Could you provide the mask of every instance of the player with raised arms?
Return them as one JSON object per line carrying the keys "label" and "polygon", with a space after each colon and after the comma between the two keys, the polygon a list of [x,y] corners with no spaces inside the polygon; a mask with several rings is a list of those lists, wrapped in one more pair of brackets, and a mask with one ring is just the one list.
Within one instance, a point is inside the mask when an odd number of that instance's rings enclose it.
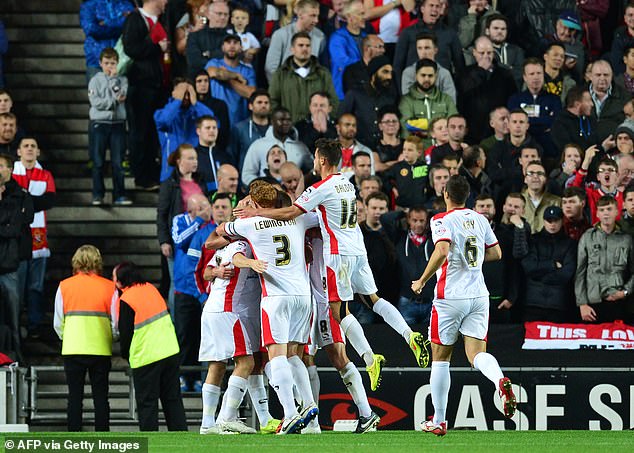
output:
{"label": "player with raised arms", "polygon": [[422,431],[441,436],[447,432],[446,409],[450,384],[450,372],[449,367],[453,349],[459,334],[462,334],[467,358],[474,368],[482,372],[498,389],[505,417],[512,418],[516,409],[516,402],[510,379],[504,376],[495,357],[486,352],[489,310],[489,295],[482,272],[483,261],[493,261],[501,259],[501,249],[486,217],[464,207],[470,192],[470,185],[463,176],[455,175],[449,178],[443,195],[448,211],[434,215],[431,222],[432,236],[435,247],[425,270],[419,279],[412,282],[412,290],[419,295],[429,279],[436,273],[437,280],[429,330],[432,353],[432,363],[430,379],[432,402],[435,410],[433,418],[421,424]]}
{"label": "player with raised arms", "polygon": [[258,209],[251,207],[238,208],[233,212],[240,217],[250,217],[255,215],[280,220],[289,220],[297,218],[313,210],[317,210],[323,241],[323,253],[326,270],[326,277],[328,297],[333,316],[340,325],[353,347],[363,359],[370,377],[371,389],[375,391],[380,382],[382,368],[386,359],[381,354],[374,354],[357,319],[350,313],[346,305],[353,300],[353,293],[361,295],[361,299],[376,313],[382,317],[394,330],[402,336],[414,353],[419,367],[427,366],[429,359],[426,341],[420,333],[412,331],[396,307],[386,300],[377,296],[377,288],[369,265],[361,231],[357,223],[355,188],[350,181],[338,171],[338,165],[341,159],[341,145],[337,140],[319,139],[316,143],[314,162],[314,170],[321,175],[322,180],[307,188],[291,206],[279,209]]}

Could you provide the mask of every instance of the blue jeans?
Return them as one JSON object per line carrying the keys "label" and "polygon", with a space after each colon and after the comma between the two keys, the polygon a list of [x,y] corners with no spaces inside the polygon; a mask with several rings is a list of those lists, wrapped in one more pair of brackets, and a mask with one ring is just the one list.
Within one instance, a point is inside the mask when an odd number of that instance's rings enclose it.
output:
{"label": "blue jeans", "polygon": [[93,162],[92,170],[93,188],[93,198],[103,198],[105,194],[105,189],[103,177],[103,169],[105,162],[105,155],[108,148],[110,149],[112,169],[113,187],[113,200],[125,196],[124,181],[124,175],[122,164],[126,147],[126,138],[125,123],[102,123],[91,121],[90,126],[91,138],[89,142],[90,148],[90,157]]}
{"label": "blue jeans", "polygon": [[43,305],[44,280],[45,276],[47,259],[46,257],[40,257],[22,262],[18,270],[18,278],[21,284],[21,291],[24,291],[19,295],[23,296],[26,303],[28,319],[28,329],[31,330],[41,324],[44,317],[45,309]]}
{"label": "blue jeans", "polygon": [[20,312],[20,299],[18,289],[18,271],[8,273],[0,274],[0,300],[1,302],[0,307],[2,311],[0,314],[0,321],[9,326],[14,347],[18,356],[17,360],[21,360],[20,343],[19,318]]}
{"label": "blue jeans", "polygon": [[398,302],[398,309],[408,325],[418,324],[429,325],[432,304],[431,302],[421,302],[417,300],[401,296]]}

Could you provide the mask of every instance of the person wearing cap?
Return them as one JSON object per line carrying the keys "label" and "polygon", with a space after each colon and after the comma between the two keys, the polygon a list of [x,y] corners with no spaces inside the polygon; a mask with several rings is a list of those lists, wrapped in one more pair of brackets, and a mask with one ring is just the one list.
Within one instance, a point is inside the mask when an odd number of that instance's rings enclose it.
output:
{"label": "person wearing cap", "polygon": [[521,261],[526,277],[526,295],[523,313],[523,321],[542,321],[558,323],[570,322],[574,321],[573,312],[575,307],[572,298],[573,282],[576,269],[576,243],[566,235],[563,229],[563,221],[564,215],[562,209],[557,206],[550,206],[544,209],[543,218],[544,229],[531,237],[528,254]]}
{"label": "person wearing cap", "polygon": [[597,201],[598,222],[583,234],[579,243],[577,258],[577,270],[575,278],[575,291],[576,301],[582,320],[586,322],[601,323],[624,319],[627,304],[631,308],[634,285],[634,241],[630,235],[622,231],[615,221],[619,212],[616,201],[611,195],[604,195]]}
{"label": "person wearing cap", "polygon": [[564,67],[571,72],[574,78],[578,81],[582,80],[583,73],[586,59],[585,50],[581,39],[577,39],[577,34],[581,34],[582,30],[581,22],[577,13],[571,10],[565,10],[559,16],[555,24],[554,33],[546,35],[542,43],[542,49],[547,47],[547,45],[553,42],[557,42],[563,44],[565,48],[565,58]]}
{"label": "person wearing cap", "polygon": [[634,120],[627,119],[617,127],[613,135],[614,135],[616,144],[616,150],[618,151],[618,155],[628,155],[633,153],[634,149]]}
{"label": "person wearing cap", "polygon": [[521,194],[526,198],[525,217],[529,224],[533,233],[541,231],[543,227],[543,217],[544,213],[549,206],[561,206],[561,198],[546,191],[547,175],[545,168],[541,162],[537,161],[531,161],[526,167],[524,178],[525,187]]}
{"label": "person wearing cap", "polygon": [[256,76],[253,67],[240,61],[241,49],[241,40],[239,36],[234,34],[225,34],[222,43],[223,58],[216,58],[209,60],[205,68],[210,78],[210,92],[212,96],[225,102],[229,110],[229,116],[231,124],[236,124],[248,117],[247,100],[256,89]]}
{"label": "person wearing cap", "polygon": [[440,90],[436,85],[436,79],[438,67],[435,61],[428,59],[421,59],[416,64],[416,82],[409,90],[408,94],[403,96],[399,104],[399,109],[401,113],[402,132],[408,136],[408,121],[423,119],[427,120],[427,128],[433,119],[442,117],[446,117],[458,113],[455,104],[451,98]]}
{"label": "person wearing cap", "polygon": [[378,113],[381,108],[388,106],[395,106],[398,102],[398,95],[393,78],[393,69],[390,60],[384,55],[380,55],[371,60],[368,65],[369,81],[363,88],[355,88],[348,91],[340,105],[339,114],[351,113],[356,117],[359,134],[357,138],[363,143],[376,143],[380,137],[380,132],[378,126]]}
{"label": "person wearing cap", "polygon": [[329,100],[336,110],[338,106],[339,99],[334,87],[332,77],[329,70],[318,62],[317,58],[311,54],[311,36],[306,32],[298,32],[293,37],[291,43],[291,54],[273,74],[271,78],[268,90],[272,109],[283,106],[289,109],[293,123],[305,118],[309,113],[309,107],[311,95],[316,92],[326,92]]}

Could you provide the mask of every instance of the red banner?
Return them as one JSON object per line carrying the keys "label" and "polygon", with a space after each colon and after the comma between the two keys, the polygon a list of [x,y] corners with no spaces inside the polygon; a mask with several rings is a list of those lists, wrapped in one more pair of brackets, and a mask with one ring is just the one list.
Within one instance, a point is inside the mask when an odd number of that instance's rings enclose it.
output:
{"label": "red banner", "polygon": [[602,349],[623,350],[634,349],[634,327],[627,325],[620,321],[593,325],[589,324],[557,324],[546,322],[525,322],[525,338],[522,349]]}

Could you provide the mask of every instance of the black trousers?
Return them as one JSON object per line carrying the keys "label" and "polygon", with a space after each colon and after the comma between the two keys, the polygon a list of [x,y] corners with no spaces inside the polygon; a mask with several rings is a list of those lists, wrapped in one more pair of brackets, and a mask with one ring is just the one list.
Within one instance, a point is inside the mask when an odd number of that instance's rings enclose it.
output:
{"label": "black trousers", "polygon": [[155,122],[153,116],[155,111],[163,106],[165,98],[159,89],[148,86],[131,85],[128,90],[126,105],[126,110],[128,118],[129,132],[128,148],[130,152],[130,164],[137,185],[146,187],[158,183],[160,167],[157,161],[160,147]]}
{"label": "black trousers", "polygon": [[187,423],[180,390],[179,377],[179,355],[174,355],[157,362],[132,370],[140,427],[140,431],[158,431],[159,426],[158,415],[158,400],[160,399],[167,425],[169,431],[187,431]]}
{"label": "black trousers", "polygon": [[111,356],[80,355],[68,355],[63,357],[68,391],[68,403],[67,407],[68,431],[82,431],[83,404],[85,377],[87,371],[90,378],[92,392],[95,411],[95,431],[109,431],[109,414],[110,410],[108,398],[108,377],[111,366]]}
{"label": "black trousers", "polygon": [[[174,322],[181,353],[181,365],[192,366],[198,365],[198,357],[200,345],[201,320],[202,310],[200,302],[194,297],[186,294],[176,293],[174,297]],[[187,373],[188,380],[192,381],[196,379],[197,373]]]}

